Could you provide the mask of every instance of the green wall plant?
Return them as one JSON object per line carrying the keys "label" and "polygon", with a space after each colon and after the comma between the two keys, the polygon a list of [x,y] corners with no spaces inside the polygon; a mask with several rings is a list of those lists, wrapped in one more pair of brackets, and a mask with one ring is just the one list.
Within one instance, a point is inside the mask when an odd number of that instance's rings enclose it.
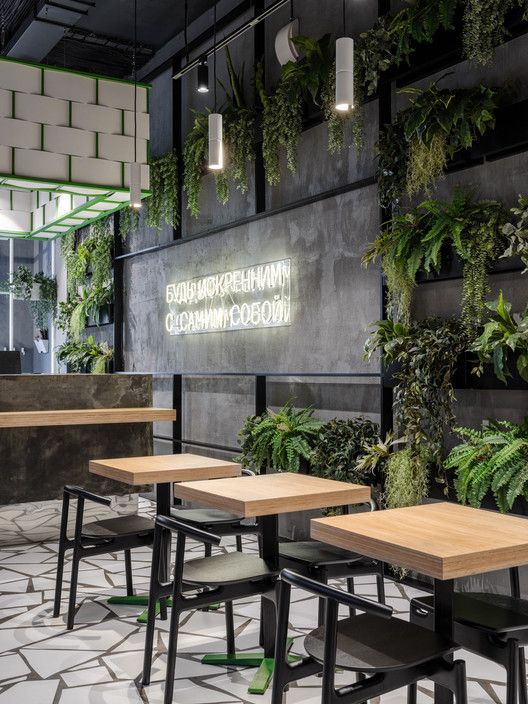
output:
{"label": "green wall plant", "polygon": [[394,406],[396,426],[401,434],[405,436],[406,448],[410,451],[413,463],[412,473],[417,487],[427,487],[430,466],[442,467],[442,460],[444,431],[452,427],[454,419],[452,408],[455,395],[452,383],[452,378],[459,356],[468,346],[463,324],[457,319],[428,318],[422,321],[412,323],[408,326],[390,320],[378,321],[374,332],[365,347],[365,355],[368,360],[377,349],[383,351],[385,365],[395,364]]}
{"label": "green wall plant", "polygon": [[512,305],[504,300],[502,290],[497,300],[487,303],[487,307],[490,312],[490,319],[485,323],[483,333],[471,344],[470,351],[478,353],[479,365],[473,369],[477,375],[482,375],[484,364],[493,363],[495,375],[506,384],[507,378],[512,376],[509,365],[515,366],[521,378],[528,382],[528,305],[516,320],[511,313]]}
{"label": "green wall plant", "polygon": [[426,200],[407,213],[395,215],[383,228],[377,238],[367,249],[362,260],[365,266],[380,257],[388,290],[387,312],[390,317],[406,324],[410,323],[412,295],[418,273],[438,273],[442,265],[442,248],[445,243],[451,244],[463,263],[463,281],[462,318],[468,333],[474,333],[480,326],[485,308],[485,299],[488,288],[488,270],[504,248],[505,237],[502,230],[507,214],[499,201],[476,200],[472,193],[465,193],[461,188],[455,188],[452,200],[444,201],[433,199]]}
{"label": "green wall plant", "polygon": [[358,459],[365,453],[365,447],[376,442],[379,432],[379,425],[368,419],[360,417],[349,419],[333,419],[323,424],[315,441],[313,453],[311,457],[312,474],[325,478],[356,483],[363,483],[368,482],[368,476],[372,473],[358,465]]}
{"label": "green wall plant", "polygon": [[174,229],[179,223],[179,194],[178,161],[176,150],[172,150],[161,157],[150,160],[149,166],[150,170],[150,184],[151,196],[147,201],[147,226],[160,230],[163,221]]}
{"label": "green wall plant", "polygon": [[463,39],[465,56],[471,60],[483,65],[489,64],[493,58],[495,47],[504,42],[509,35],[506,25],[506,18],[508,13],[519,6],[524,9],[524,20],[528,15],[528,3],[524,0],[466,0],[463,24]]}
{"label": "green wall plant", "polygon": [[435,181],[443,176],[448,160],[453,158],[459,151],[470,148],[478,137],[494,126],[499,99],[499,91],[480,85],[471,89],[440,89],[437,83],[433,83],[425,90],[411,88],[401,91],[410,95],[410,107],[399,112],[392,125],[383,127],[377,146],[378,160],[377,173],[380,203],[384,207],[398,204],[405,193],[412,196],[424,190],[428,192]]}
{"label": "green wall plant", "polygon": [[508,222],[503,226],[502,231],[508,242],[508,246],[500,258],[511,257],[519,257],[525,266],[524,274],[528,269],[528,196],[519,195],[518,206],[511,209],[511,213],[518,217],[516,223]]}
{"label": "green wall plant", "polygon": [[108,342],[95,343],[92,335],[85,340],[78,341],[68,340],[57,348],[57,359],[65,363],[70,367],[71,371],[81,373],[88,371],[93,374],[101,374],[106,372],[107,366],[113,357],[113,348],[109,347]]}
{"label": "green wall plant", "polygon": [[500,511],[505,513],[511,511],[515,500],[520,496],[528,501],[528,417],[520,425],[504,421],[494,421],[484,424],[481,430],[460,427],[453,430],[464,441],[451,451],[445,462],[446,469],[454,470],[455,476],[454,484],[458,499],[462,503],[479,508],[487,494],[491,492]]}

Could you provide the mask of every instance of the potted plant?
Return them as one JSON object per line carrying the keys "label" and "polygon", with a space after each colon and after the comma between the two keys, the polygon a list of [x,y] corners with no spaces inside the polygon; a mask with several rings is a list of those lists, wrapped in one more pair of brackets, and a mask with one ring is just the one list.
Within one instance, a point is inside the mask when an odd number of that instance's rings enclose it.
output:
{"label": "potted plant", "polygon": [[86,340],[68,340],[57,348],[57,361],[66,363],[68,372],[100,374],[106,372],[109,363],[113,357],[113,350],[106,341],[101,343],[95,343],[93,336],[89,336]]}
{"label": "potted plant", "polygon": [[[266,470],[278,472],[286,471],[308,473],[314,444],[323,423],[313,418],[313,408],[295,409],[292,403],[288,403],[277,412],[270,409],[260,416],[252,416],[247,418],[239,434],[239,441],[243,454],[239,459],[242,466],[251,468],[258,472]],[[282,536],[303,539],[309,537],[309,512],[293,512],[279,517],[279,531]]]}

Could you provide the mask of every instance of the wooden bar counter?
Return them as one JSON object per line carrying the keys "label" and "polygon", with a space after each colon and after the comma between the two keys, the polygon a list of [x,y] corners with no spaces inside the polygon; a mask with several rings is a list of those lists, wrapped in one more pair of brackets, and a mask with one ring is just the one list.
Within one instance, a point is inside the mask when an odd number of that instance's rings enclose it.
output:
{"label": "wooden bar counter", "polygon": [[0,452],[2,471],[0,486],[0,505],[36,502],[60,499],[64,484],[77,484],[102,494],[121,495],[130,491],[120,483],[90,474],[88,470],[89,459],[151,455],[153,451],[153,421],[174,421],[175,410],[153,407],[151,375],[100,375],[66,374],[62,375],[0,375]]}

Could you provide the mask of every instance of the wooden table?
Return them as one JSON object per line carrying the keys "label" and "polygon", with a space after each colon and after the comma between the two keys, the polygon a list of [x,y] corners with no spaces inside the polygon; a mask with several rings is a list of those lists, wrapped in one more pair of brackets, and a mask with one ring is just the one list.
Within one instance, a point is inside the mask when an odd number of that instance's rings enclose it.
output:
{"label": "wooden table", "polygon": [[176,411],[172,409],[148,407],[135,407],[133,408],[98,408],[63,410],[16,411],[10,412],[0,412],[0,428],[11,428],[87,425],[133,423],[141,423],[159,421],[172,421],[176,419]]}
{"label": "wooden table", "polygon": [[[89,472],[134,486],[149,484],[156,484],[156,514],[169,516],[172,505],[172,483],[192,479],[212,479],[241,476],[241,468],[238,463],[187,453],[169,455],[156,455],[140,457],[89,460]],[[122,603],[148,606],[148,596],[135,596],[133,597],[112,597],[109,603]],[[171,546],[168,540],[164,550],[167,554]],[[146,621],[143,613],[139,618],[140,622]],[[168,555],[165,563],[169,565]]]}
{"label": "wooden table", "polygon": [[[454,630],[453,613],[453,591],[455,578],[528,564],[528,524],[525,519],[449,503],[440,502],[413,507],[311,520],[311,535],[315,539],[428,575],[434,579],[435,613],[435,630],[452,639]],[[435,689],[435,703],[446,704],[453,701],[452,693],[437,685]]]}
{"label": "wooden table", "polygon": [[[183,499],[235,513],[245,518],[259,517],[262,536],[262,557],[271,565],[278,569],[279,556],[278,515],[291,512],[363,503],[371,500],[371,487],[358,485],[299,474],[282,473],[227,479],[219,479],[212,482],[205,481],[185,482],[175,486],[175,495]],[[276,616],[274,604],[267,598],[263,598],[261,616],[264,653],[260,658],[260,667],[249,689],[250,693],[264,693],[273,672]],[[246,664],[247,653],[241,657],[212,654],[204,657],[202,662],[213,662],[217,664]],[[260,656],[252,654],[252,660],[256,662]]]}

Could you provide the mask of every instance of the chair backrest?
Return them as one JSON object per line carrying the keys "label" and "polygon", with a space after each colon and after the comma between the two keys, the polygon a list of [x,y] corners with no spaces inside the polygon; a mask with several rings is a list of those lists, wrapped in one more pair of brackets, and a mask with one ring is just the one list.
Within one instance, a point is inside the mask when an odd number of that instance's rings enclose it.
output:
{"label": "chair backrest", "polygon": [[326,584],[314,580],[299,574],[291,570],[283,569],[280,575],[281,582],[298,587],[311,593],[318,597],[351,607],[384,618],[390,618],[393,613],[392,607],[348,592],[344,592]]}

